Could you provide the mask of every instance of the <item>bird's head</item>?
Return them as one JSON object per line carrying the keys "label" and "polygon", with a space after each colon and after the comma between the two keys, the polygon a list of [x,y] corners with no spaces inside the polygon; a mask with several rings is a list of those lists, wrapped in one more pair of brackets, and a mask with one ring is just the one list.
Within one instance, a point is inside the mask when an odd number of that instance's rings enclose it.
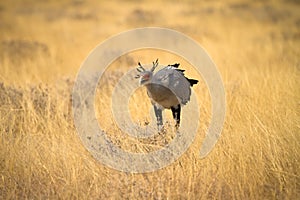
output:
{"label": "bird's head", "polygon": [[136,74],[135,78],[140,78],[140,82],[139,80],[140,85],[145,85],[150,83],[153,75],[153,73],[155,69],[158,65],[158,59],[154,62],[153,63],[153,67],[149,70],[145,70],[145,69],[140,63],[140,62],[138,63],[139,67],[137,67],[137,71],[141,73],[137,75]]}
{"label": "bird's head", "polygon": [[143,72],[139,75],[140,81],[139,80],[140,85],[145,85],[151,82],[152,77],[153,73],[150,71],[145,71]]}

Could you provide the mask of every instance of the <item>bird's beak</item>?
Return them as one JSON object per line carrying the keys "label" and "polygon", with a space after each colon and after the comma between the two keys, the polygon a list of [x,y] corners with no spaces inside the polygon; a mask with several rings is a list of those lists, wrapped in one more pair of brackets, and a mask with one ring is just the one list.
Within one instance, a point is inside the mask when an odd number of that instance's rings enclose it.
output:
{"label": "bird's beak", "polygon": [[148,80],[146,80],[143,78],[141,78],[140,81],[140,85],[142,85]]}
{"label": "bird's beak", "polygon": [[140,85],[143,85],[150,80],[149,79],[147,76],[146,78],[142,76],[140,80]]}

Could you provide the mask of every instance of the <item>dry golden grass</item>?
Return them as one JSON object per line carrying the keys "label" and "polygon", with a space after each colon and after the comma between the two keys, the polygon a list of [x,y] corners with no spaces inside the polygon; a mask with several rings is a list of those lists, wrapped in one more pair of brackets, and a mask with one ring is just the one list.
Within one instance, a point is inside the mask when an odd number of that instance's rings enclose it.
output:
{"label": "dry golden grass", "polygon": [[[178,2],[156,0],[148,1],[66,1],[14,1],[0,1],[0,175],[0,199],[200,199],[297,199],[300,195],[300,176],[299,172],[300,138],[299,106],[300,100],[300,27],[300,5],[295,1],[243,1],[231,0],[226,3],[222,1],[194,1]],[[170,166],[151,173],[139,174],[124,173],[106,167],[97,161],[86,151],[78,137],[73,123],[70,97],[74,80],[80,65],[91,49],[111,35],[133,28],[146,26],[158,26],[176,29],[192,37],[208,51],[217,65],[225,85],[227,102],[226,120],[222,134],[214,150],[203,161],[197,157],[210,119],[210,99],[204,82],[182,58],[164,52],[151,50],[130,53],[120,58],[114,63],[99,84],[97,92],[97,118],[109,131],[114,142],[131,151],[148,151],[147,141],[130,139],[114,128],[110,115],[109,107],[104,107],[110,95],[112,86],[119,76],[139,61],[149,63],[158,57],[163,64],[181,62],[189,76],[198,78],[202,81],[194,88],[200,102],[201,117],[199,129],[195,140],[186,153]],[[143,123],[148,120],[147,113],[141,113],[134,103],[145,97],[142,90],[134,95],[130,109],[134,119],[138,122]],[[166,135],[166,138],[155,138],[155,149],[169,141],[172,136]],[[140,106],[148,111],[149,102],[145,102]]]}

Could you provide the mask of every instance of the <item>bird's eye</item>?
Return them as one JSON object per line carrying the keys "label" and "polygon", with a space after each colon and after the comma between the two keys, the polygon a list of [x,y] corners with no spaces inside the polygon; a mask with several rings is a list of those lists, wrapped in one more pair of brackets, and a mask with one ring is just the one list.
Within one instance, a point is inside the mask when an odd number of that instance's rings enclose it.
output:
{"label": "bird's eye", "polygon": [[146,74],[142,77],[145,79],[149,79],[150,75],[149,77],[149,74]]}

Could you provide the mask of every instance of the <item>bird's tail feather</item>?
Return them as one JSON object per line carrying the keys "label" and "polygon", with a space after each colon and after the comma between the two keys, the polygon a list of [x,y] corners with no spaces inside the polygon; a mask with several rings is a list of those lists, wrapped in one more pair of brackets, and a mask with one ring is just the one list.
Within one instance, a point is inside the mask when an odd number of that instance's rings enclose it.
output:
{"label": "bird's tail feather", "polygon": [[193,79],[188,79],[187,77],[187,79],[192,87],[193,85],[198,83],[200,81]]}

